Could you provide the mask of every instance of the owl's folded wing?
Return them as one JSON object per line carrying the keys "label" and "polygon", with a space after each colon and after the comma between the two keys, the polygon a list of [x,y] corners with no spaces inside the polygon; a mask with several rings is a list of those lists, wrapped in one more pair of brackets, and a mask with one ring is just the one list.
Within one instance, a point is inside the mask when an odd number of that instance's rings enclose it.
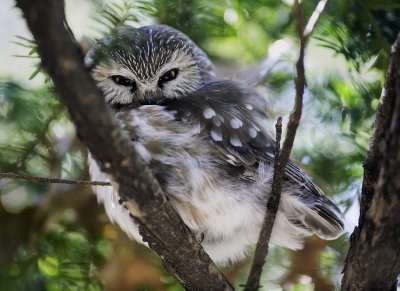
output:
{"label": "owl's folded wing", "polygon": [[[169,101],[166,105],[169,110],[176,111],[176,117],[180,120],[188,122],[200,122],[202,132],[211,139],[221,152],[221,156],[229,165],[239,168],[251,168],[256,171],[259,163],[265,163],[269,168],[274,166],[275,140],[260,126],[260,121],[267,119],[260,103],[260,98],[256,93],[241,86],[237,83],[229,81],[215,81],[184,98],[174,101]],[[336,205],[327,198],[319,187],[299,168],[290,160],[285,168],[283,186],[283,192],[286,200],[281,204],[286,216],[292,223],[310,233],[315,233],[322,238],[329,239],[335,238],[343,232],[343,224],[342,215]],[[241,171],[231,171],[235,174]]]}
{"label": "owl's folded wing", "polygon": [[199,122],[203,130],[210,138],[226,155],[228,159],[237,159],[241,162],[247,165],[255,164],[260,153],[268,152],[274,153],[275,144],[273,139],[263,129],[259,122],[261,120],[267,120],[258,95],[253,91],[241,86],[237,83],[225,80],[211,82],[196,91],[181,99],[177,100],[170,100],[165,104],[169,110],[174,110],[178,119],[188,122]]}

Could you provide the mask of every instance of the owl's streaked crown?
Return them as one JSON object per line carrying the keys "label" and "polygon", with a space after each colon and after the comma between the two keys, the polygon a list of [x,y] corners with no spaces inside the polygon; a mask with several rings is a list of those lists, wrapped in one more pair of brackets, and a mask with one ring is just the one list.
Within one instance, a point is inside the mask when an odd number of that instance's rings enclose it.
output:
{"label": "owl's streaked crown", "polygon": [[154,25],[138,28],[134,28],[130,26],[121,26],[110,35],[102,39],[90,50],[85,59],[85,63],[91,70],[93,77],[104,94],[107,102],[115,106],[121,106],[129,104],[140,104],[147,103],[152,104],[161,102],[166,98],[179,98],[198,89],[205,81],[213,79],[214,75],[212,64],[205,54],[184,34],[168,26],[162,25]]}

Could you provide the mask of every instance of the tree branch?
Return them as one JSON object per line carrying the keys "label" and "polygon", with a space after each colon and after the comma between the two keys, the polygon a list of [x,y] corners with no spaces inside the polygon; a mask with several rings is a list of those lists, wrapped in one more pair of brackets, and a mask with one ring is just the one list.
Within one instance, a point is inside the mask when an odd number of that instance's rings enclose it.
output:
{"label": "tree branch", "polygon": [[116,188],[128,209],[139,209],[141,217],[134,217],[139,225],[139,230],[145,242],[162,257],[164,264],[171,269],[180,283],[189,290],[232,290],[231,286],[219,271],[209,257],[197,242],[194,236],[184,224],[163,193],[157,181],[142,160],[135,154],[134,149],[130,144],[113,117],[100,92],[84,67],[79,49],[72,41],[63,24],[64,15],[63,2],[54,0],[17,0],[17,5],[21,9],[38,46],[38,50],[43,66],[52,78],[56,90],[67,107],[80,136],[88,147],[103,171],[110,175]]}
{"label": "tree branch", "polygon": [[289,159],[298,126],[301,118],[304,89],[306,82],[304,64],[304,56],[305,48],[308,37],[311,31],[307,34],[304,33],[304,29],[302,12],[298,0],[294,1],[294,11],[296,23],[296,29],[300,42],[300,52],[296,67],[297,76],[295,80],[296,94],[294,107],[294,111],[290,114],[286,136],[281,153],[279,149],[280,145],[281,123],[279,118],[276,128],[276,148],[274,170],[273,180],[271,193],[268,199],[267,204],[266,213],[258,242],[257,244],[252,267],[245,286],[245,291],[256,290],[260,289],[260,279],[263,265],[265,264],[265,259],[268,254],[268,245],[279,204],[281,194],[284,169]]}
{"label": "tree branch", "polygon": [[326,5],[328,1],[329,0],[320,0],[316,8],[313,12],[304,30],[304,36],[307,37],[310,35],[313,30],[314,27],[318,20]]}
{"label": "tree branch", "polygon": [[274,173],[271,194],[267,202],[266,214],[264,218],[264,221],[256,247],[253,262],[244,290],[247,291],[257,290],[261,287],[260,280],[262,269],[265,263],[265,259],[268,254],[268,245],[274,222],[279,203],[283,173],[281,161],[280,147],[280,143],[282,132],[282,118],[279,117],[275,126],[276,130],[276,147],[274,163]]}
{"label": "tree branch", "polygon": [[61,179],[54,178],[38,177],[27,175],[11,173],[0,172],[0,177],[14,179],[20,179],[38,183],[47,184],[53,183],[54,184],[71,184],[97,186],[112,186],[110,182],[96,181],[75,180]]}
{"label": "tree branch", "polygon": [[396,290],[397,278],[400,273],[400,234],[399,230],[400,224],[400,136],[400,32],[392,48],[392,53],[380,102],[377,112],[373,134],[371,138],[369,150],[364,165],[364,175],[359,223],[351,236],[351,243],[345,264],[341,290]]}

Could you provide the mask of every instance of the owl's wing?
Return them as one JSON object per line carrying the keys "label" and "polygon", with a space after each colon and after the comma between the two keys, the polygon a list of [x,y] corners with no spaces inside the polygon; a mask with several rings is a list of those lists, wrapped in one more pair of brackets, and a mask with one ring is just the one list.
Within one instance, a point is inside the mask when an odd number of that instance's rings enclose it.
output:
{"label": "owl's wing", "polygon": [[[275,140],[260,126],[260,121],[267,119],[260,103],[260,97],[252,91],[247,89],[232,81],[216,81],[208,84],[201,89],[181,99],[168,102],[166,106],[170,110],[176,111],[176,117],[183,121],[200,123],[201,130],[211,138],[219,149],[229,164],[239,168],[250,167],[255,171],[260,161],[272,167],[274,162],[275,146]],[[289,161],[285,168],[283,190],[290,194],[287,200],[287,209],[286,214],[289,219],[293,220],[292,223],[324,238],[336,238],[343,230],[342,215],[336,205],[327,198],[319,187],[299,168],[293,162]]]}
{"label": "owl's wing", "polygon": [[195,92],[181,99],[167,102],[166,106],[170,110],[174,110],[178,119],[189,122],[199,122],[202,130],[206,133],[231,163],[239,164],[243,163],[248,166],[256,163],[259,156],[265,153],[269,153],[273,155],[275,150],[275,144],[273,139],[263,128],[258,122],[267,119],[260,103],[259,96],[254,92],[245,88],[234,82],[233,81],[213,81]]}

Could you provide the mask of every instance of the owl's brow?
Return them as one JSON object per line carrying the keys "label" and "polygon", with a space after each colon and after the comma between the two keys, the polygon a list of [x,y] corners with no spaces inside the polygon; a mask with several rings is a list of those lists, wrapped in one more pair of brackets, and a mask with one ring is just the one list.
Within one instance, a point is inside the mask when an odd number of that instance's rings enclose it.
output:
{"label": "owl's brow", "polygon": [[120,63],[133,72],[134,72],[138,79],[145,80],[153,77],[170,59],[175,51],[180,51],[186,54],[190,52],[189,47],[185,45],[180,41],[168,46],[164,46],[166,42],[156,42],[151,38],[149,38],[144,45],[140,46],[136,43],[132,43],[133,45],[130,49],[126,51],[119,49],[112,52],[113,58]]}

